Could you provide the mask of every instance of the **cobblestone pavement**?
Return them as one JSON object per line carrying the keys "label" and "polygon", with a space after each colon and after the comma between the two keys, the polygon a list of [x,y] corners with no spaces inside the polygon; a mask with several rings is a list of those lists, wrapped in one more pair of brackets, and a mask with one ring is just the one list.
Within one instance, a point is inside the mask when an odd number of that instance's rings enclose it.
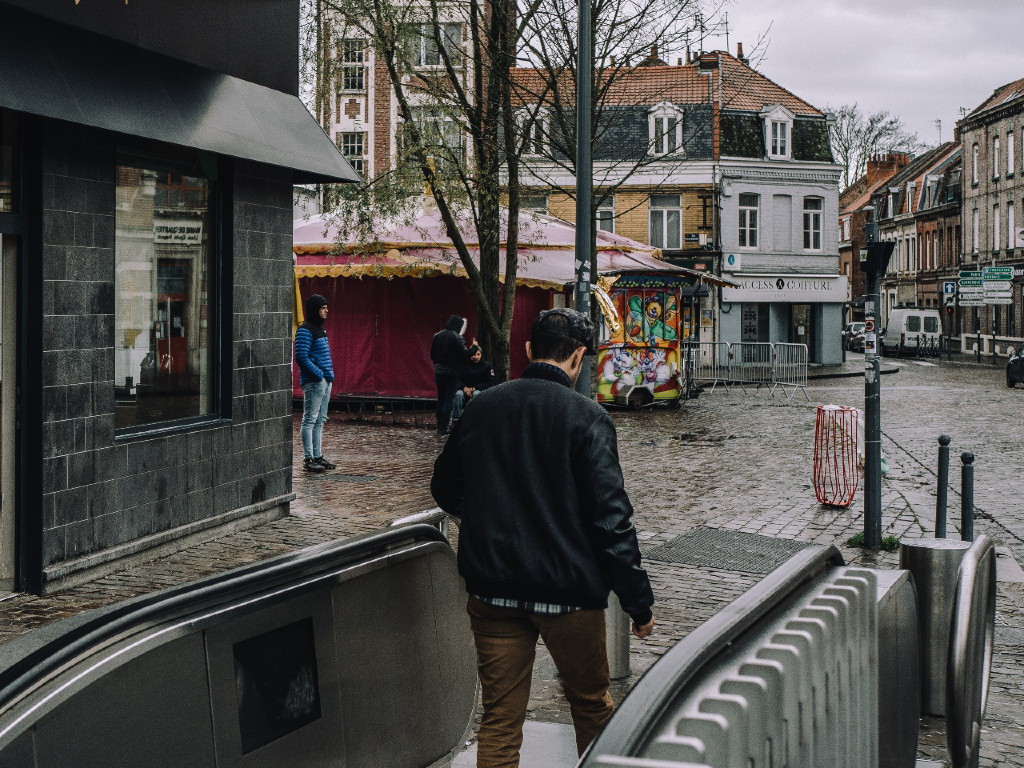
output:
{"label": "cobblestone pavement", "polygon": [[[863,405],[863,376],[814,380],[808,388],[809,399],[718,389],[672,411],[614,412],[627,487],[636,509],[636,525],[645,551],[702,526],[838,546],[848,563],[890,568],[898,566],[897,553],[869,553],[846,545],[847,539],[863,530],[861,491],[849,510],[822,507],[816,500],[811,477],[817,404]],[[67,615],[330,539],[377,529],[397,517],[433,506],[427,486],[432,462],[441,445],[433,433],[432,412],[410,411],[399,413],[332,414],[325,431],[325,453],[339,468],[322,476],[302,473],[296,423],[295,502],[288,518],[236,533],[45,598],[17,595],[0,602],[0,642]],[[931,535],[934,530],[937,435],[950,434],[953,451],[949,496],[951,536],[959,519],[959,452],[970,449],[976,456],[976,532],[989,534],[1024,562],[1024,511],[1018,482],[1024,462],[1024,389],[1006,390],[1001,368],[885,360],[899,371],[882,377],[883,451],[891,468],[883,483],[883,534],[906,539]],[[613,695],[619,700],[663,652],[761,578],[745,572],[647,560],[656,594],[656,632],[644,642],[631,638],[631,677],[614,683]],[[981,766],[1024,766],[1024,584],[999,583],[995,655]],[[571,722],[551,662],[542,652],[535,673],[529,718],[549,722]],[[942,722],[928,717],[921,725],[920,757],[945,758]],[[851,355],[845,371],[863,371],[860,356]]]}

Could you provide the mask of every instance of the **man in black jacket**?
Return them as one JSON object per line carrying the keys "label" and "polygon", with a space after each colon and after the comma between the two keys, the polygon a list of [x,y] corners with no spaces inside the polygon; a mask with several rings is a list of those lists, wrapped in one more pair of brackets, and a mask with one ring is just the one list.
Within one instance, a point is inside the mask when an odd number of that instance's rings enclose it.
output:
{"label": "man in black jacket", "polygon": [[430,357],[434,364],[434,372],[438,399],[435,413],[438,435],[448,435],[454,399],[463,367],[469,361],[472,354],[478,348],[474,339],[472,346],[468,348],[463,336],[467,326],[467,320],[454,313],[448,319],[444,329],[433,336],[430,352]]}
{"label": "man in black jacket", "polygon": [[587,353],[595,353],[594,329],[589,317],[568,308],[542,311],[534,323],[526,352],[531,362],[519,380],[500,384],[476,395],[435,463],[430,491],[442,509],[461,518],[458,563],[469,593],[467,608],[475,637],[484,711],[478,735],[478,768],[517,767],[537,639],[542,637],[557,667],[572,713],[580,755],[612,715],[604,610],[610,590],[633,620],[632,633],[641,639],[653,632],[653,593],[641,559],[619,462],[614,423],[601,406],[571,389]]}

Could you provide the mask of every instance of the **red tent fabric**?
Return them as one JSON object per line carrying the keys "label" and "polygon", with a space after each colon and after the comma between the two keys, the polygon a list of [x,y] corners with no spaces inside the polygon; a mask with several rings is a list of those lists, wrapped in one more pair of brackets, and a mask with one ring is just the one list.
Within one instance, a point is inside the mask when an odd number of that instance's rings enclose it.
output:
{"label": "red tent fabric", "polygon": [[[380,223],[375,244],[344,242],[330,217],[318,216],[295,222],[293,241],[298,309],[309,295],[319,293],[327,298],[330,308],[327,326],[336,378],[333,390],[334,396],[435,398],[436,392],[429,353],[430,341],[452,313],[468,318],[467,343],[477,335],[476,311],[463,267],[437,213],[428,202],[409,223]],[[520,240],[515,309],[511,338],[511,374],[516,377],[526,365],[525,344],[536,313],[554,305],[554,295],[568,295],[575,280],[575,225],[547,216],[525,213],[520,218]],[[598,232],[598,276],[633,271],[696,273],[662,262],[658,250],[603,230]],[[472,255],[479,253],[468,222],[463,235]],[[300,398],[297,366],[293,366],[293,393]]]}

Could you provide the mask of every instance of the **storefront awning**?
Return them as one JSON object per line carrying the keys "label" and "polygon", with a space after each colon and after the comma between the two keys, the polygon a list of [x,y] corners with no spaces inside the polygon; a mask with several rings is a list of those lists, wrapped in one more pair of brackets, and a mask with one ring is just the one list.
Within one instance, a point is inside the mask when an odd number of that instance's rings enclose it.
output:
{"label": "storefront awning", "polygon": [[3,7],[0,24],[0,107],[78,124],[295,170],[294,183],[360,180],[358,176],[297,97],[13,9]]}

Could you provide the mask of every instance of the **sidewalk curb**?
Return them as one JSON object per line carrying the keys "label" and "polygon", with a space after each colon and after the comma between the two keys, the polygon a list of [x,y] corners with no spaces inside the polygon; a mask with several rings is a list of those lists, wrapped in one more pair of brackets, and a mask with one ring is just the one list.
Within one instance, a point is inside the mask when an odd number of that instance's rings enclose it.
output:
{"label": "sidewalk curb", "polygon": [[[842,372],[836,372],[808,373],[807,380],[820,380],[844,378],[864,377],[864,371],[844,371]],[[890,367],[880,369],[880,375],[885,375],[897,373],[901,370],[897,367]]]}

